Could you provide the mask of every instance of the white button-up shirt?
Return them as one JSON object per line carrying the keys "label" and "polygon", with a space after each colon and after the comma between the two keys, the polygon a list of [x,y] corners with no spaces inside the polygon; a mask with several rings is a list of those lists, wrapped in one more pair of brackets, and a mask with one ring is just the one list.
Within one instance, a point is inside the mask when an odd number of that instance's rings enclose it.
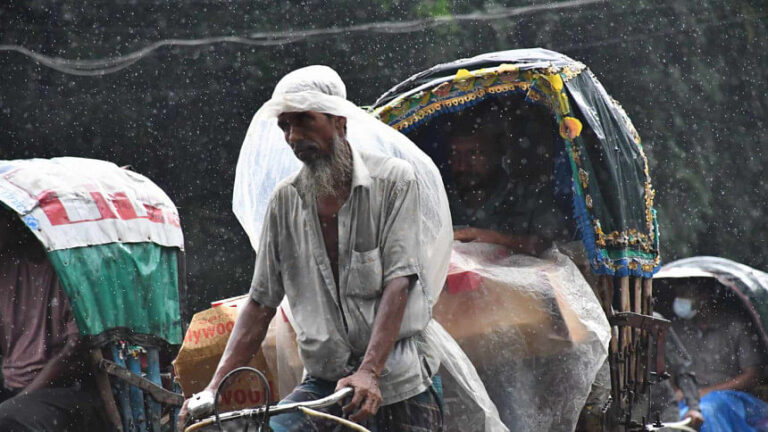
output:
{"label": "white button-up shirt", "polygon": [[358,152],[352,148],[353,166],[351,194],[338,213],[339,285],[338,295],[330,262],[325,249],[314,197],[308,190],[306,168],[278,185],[270,200],[262,232],[250,295],[256,302],[269,307],[277,307],[285,295],[293,314],[301,357],[308,375],[329,380],[337,380],[355,371],[367,348],[384,286],[394,278],[415,275],[417,279],[410,289],[398,341],[388,359],[380,383],[385,405],[401,401],[424,391],[430,384],[430,371],[423,358],[426,349],[420,334],[431,318],[431,299],[420,281],[424,254],[420,246],[419,189],[411,165],[396,158]]}

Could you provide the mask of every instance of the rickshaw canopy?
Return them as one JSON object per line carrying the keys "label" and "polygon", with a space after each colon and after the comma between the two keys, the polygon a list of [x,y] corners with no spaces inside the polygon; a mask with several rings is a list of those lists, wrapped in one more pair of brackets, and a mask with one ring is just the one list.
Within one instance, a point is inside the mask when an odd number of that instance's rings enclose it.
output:
{"label": "rickshaw canopy", "polygon": [[675,261],[662,267],[654,278],[660,280],[668,280],[694,278],[713,278],[732,292],[745,307],[766,349],[768,349],[768,309],[768,274],[743,264],[725,258],[708,256],[698,256]]}
{"label": "rickshaw canopy", "polygon": [[[650,277],[657,271],[660,264],[656,212],[653,206],[654,191],[651,184],[646,157],[638,134],[623,109],[607,92],[585,65],[559,53],[539,48],[489,53],[438,65],[411,77],[384,93],[371,108],[374,115],[387,124],[407,135],[444,114],[459,112],[492,98],[521,97],[527,102],[545,106],[558,124],[564,153],[568,161],[555,174],[565,177],[571,183],[573,213],[593,271],[599,274]],[[431,149],[422,148],[429,154]]]}
{"label": "rickshaw canopy", "polygon": [[49,159],[11,160],[0,161],[0,203],[18,215],[25,225],[43,245],[68,297],[81,334],[90,338],[93,344],[99,345],[119,339],[142,345],[162,346],[181,343],[181,320],[179,306],[179,279],[177,258],[183,249],[183,237],[176,207],[167,195],[146,177],[104,161],[70,157]]}

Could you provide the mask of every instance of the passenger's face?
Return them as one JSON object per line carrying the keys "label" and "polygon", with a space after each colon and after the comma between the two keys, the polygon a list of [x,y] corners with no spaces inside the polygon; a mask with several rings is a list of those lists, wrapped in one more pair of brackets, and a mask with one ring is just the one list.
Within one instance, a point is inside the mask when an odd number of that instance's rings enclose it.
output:
{"label": "passenger's face", "polygon": [[690,299],[695,309],[699,310],[704,309],[709,307],[712,299],[712,294],[710,286],[702,286],[702,284],[695,279],[690,279],[688,280],[682,280],[675,288],[675,296],[681,298]]}
{"label": "passenger's face", "polygon": [[455,185],[458,190],[463,192],[487,186],[492,181],[500,165],[500,160],[487,150],[487,143],[483,143],[481,137],[477,136],[469,136],[467,137],[459,137],[453,138],[450,142],[450,149],[449,162],[452,178]]}
{"label": "passenger's face", "polygon": [[329,158],[331,153],[334,137],[344,136],[344,126],[346,121],[343,117],[329,116],[325,114],[313,111],[295,112],[279,114],[278,119],[278,125],[284,133],[285,139],[298,159],[305,164],[311,164],[319,158]]}

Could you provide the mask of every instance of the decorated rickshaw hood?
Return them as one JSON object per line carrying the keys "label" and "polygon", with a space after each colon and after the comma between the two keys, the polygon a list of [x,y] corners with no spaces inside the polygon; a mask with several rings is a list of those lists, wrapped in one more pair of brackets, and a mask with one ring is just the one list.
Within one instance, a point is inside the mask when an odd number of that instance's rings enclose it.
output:
{"label": "decorated rickshaw hood", "polygon": [[49,251],[113,243],[136,243],[149,242],[168,247],[183,249],[183,237],[176,208],[168,196],[156,185],[144,176],[105,161],[71,157],[62,157],[51,159],[8,160],[0,161],[0,201],[19,215],[27,226]]}
{"label": "decorated rickshaw hood", "polygon": [[539,48],[488,53],[439,65],[412,76],[383,94],[371,108],[372,113],[385,123],[408,135],[444,114],[460,112],[487,99],[521,96],[528,102],[545,106],[559,125],[562,150],[568,159],[564,175],[571,184],[573,215],[578,224],[581,239],[588,253],[592,270],[599,274],[651,277],[660,267],[658,227],[653,201],[655,192],[651,184],[647,160],[637,132],[623,109],[607,92],[585,65],[562,54]]}

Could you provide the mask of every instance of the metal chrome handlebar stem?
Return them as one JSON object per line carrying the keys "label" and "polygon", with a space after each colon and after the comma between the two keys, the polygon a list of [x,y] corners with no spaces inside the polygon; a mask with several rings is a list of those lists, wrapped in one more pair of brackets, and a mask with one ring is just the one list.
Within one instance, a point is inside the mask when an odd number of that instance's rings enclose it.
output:
{"label": "metal chrome handlebar stem", "polygon": [[[341,401],[345,398],[352,395],[354,391],[352,387],[347,387],[324,398],[312,401],[289,403],[269,407],[269,417],[276,415],[297,411],[301,407],[313,409],[320,409],[328,407]],[[243,418],[251,418],[264,415],[266,409],[265,405],[260,407],[238,410],[225,413],[219,415],[219,421],[223,422]],[[185,429],[185,432],[191,432],[215,423],[215,416],[210,416],[191,426]]]}

